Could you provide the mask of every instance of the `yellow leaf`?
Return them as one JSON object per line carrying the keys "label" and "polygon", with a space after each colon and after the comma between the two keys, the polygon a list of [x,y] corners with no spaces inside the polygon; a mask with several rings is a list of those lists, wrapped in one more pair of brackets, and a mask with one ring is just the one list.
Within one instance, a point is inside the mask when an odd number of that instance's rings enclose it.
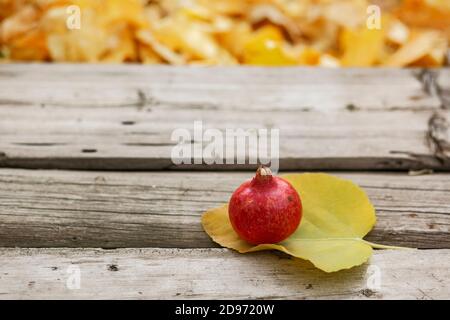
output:
{"label": "yellow leaf", "polygon": [[289,56],[283,46],[284,42],[283,43],[284,38],[280,29],[274,26],[266,26],[257,31],[255,34],[251,36],[244,46],[244,63],[254,65],[271,65],[275,66],[292,65],[297,63],[294,57]]}
{"label": "yellow leaf", "polygon": [[324,67],[328,67],[333,68],[340,67],[340,60],[335,57],[329,54],[325,54],[320,57],[320,59],[319,66]]}
{"label": "yellow leaf", "polygon": [[414,34],[407,43],[396,52],[386,61],[385,65],[395,67],[407,66],[422,59],[428,59],[424,66],[438,66],[442,64],[445,58],[447,42],[441,33],[434,31],[427,31]]}
{"label": "yellow leaf", "polygon": [[101,62],[116,63],[135,61],[137,58],[137,52],[135,46],[134,35],[130,28],[124,23],[120,23],[115,25],[113,29],[108,38],[106,52],[103,56]]}
{"label": "yellow leaf", "polygon": [[381,58],[383,52],[384,40],[384,31],[375,29],[371,30],[365,27],[360,30],[356,31],[349,29],[344,29],[340,37],[340,43],[343,50],[343,55],[341,59],[343,66],[369,67],[377,63]]}
{"label": "yellow leaf", "polygon": [[320,64],[321,56],[320,52],[312,48],[308,47],[303,50],[302,51],[299,56],[299,63],[302,65],[316,65]]}
{"label": "yellow leaf", "polygon": [[388,28],[387,34],[386,36],[388,40],[397,45],[402,45],[406,43],[409,37],[410,31],[408,27],[400,21],[396,20],[393,20],[390,24]]}
{"label": "yellow leaf", "polygon": [[122,22],[126,22],[133,26],[138,27],[143,27],[146,25],[143,14],[143,6],[141,1],[135,0],[109,0],[105,2],[103,1],[103,5],[99,7],[99,12],[102,16],[106,24],[113,25]]}
{"label": "yellow leaf", "polygon": [[166,46],[162,44],[157,41],[149,30],[139,30],[137,33],[137,39],[141,41],[144,44],[148,46],[150,50],[141,50],[142,55],[141,58],[144,63],[153,62],[155,61],[155,54],[160,57],[164,60],[174,65],[182,65],[186,63],[184,57],[170,49]]}
{"label": "yellow leaf", "polygon": [[450,25],[449,21],[450,17],[450,2],[447,0],[403,0],[399,6],[393,12],[405,23],[411,27],[428,28],[450,32]]}
{"label": "yellow leaf", "polygon": [[159,26],[154,28],[155,38],[164,45],[175,51],[179,51],[185,53],[193,59],[212,59],[224,53],[224,49],[220,47],[214,36],[205,30],[202,25],[184,14],[178,14],[178,15],[164,19]]}
{"label": "yellow leaf", "polygon": [[257,4],[251,8],[248,15],[250,21],[253,25],[261,23],[268,21],[272,24],[283,29],[289,36],[292,40],[301,36],[300,30],[298,26],[293,19],[288,16],[273,4],[261,3],[262,4]]}
{"label": "yellow leaf", "polygon": [[252,33],[250,24],[246,22],[240,22],[234,24],[229,31],[222,34],[218,36],[219,41],[222,46],[232,54],[239,59],[242,59],[244,52],[244,47],[246,43],[250,37]]}
{"label": "yellow leaf", "polygon": [[0,25],[0,43],[5,43],[13,40],[35,29],[36,20],[39,18],[39,13],[36,7],[29,6],[20,11],[16,14],[9,17],[3,21]]}
{"label": "yellow leaf", "polygon": [[303,217],[299,227],[294,234],[287,239],[277,244],[265,244],[254,246],[241,239],[233,229],[229,221],[227,205],[207,211],[202,218],[202,223],[205,230],[214,241],[225,247],[233,249],[243,253],[265,250],[278,250],[299,258],[311,261],[318,268],[327,272],[332,272],[360,265],[368,260],[372,253],[372,244],[362,239],[373,227],[376,221],[375,210],[364,191],[352,182],[326,174],[313,173],[293,174],[282,176],[291,183],[300,195],[303,203]]}
{"label": "yellow leaf", "polygon": [[244,15],[248,10],[248,5],[249,5],[247,1],[237,0],[213,0],[215,1],[207,0],[196,0],[200,5],[204,6],[218,14],[224,14],[237,16],[238,15]]}
{"label": "yellow leaf", "polygon": [[11,43],[9,50],[9,57],[14,60],[26,60],[30,61],[37,60],[45,60],[48,56],[48,51],[46,45],[46,39],[44,34],[38,30],[33,30],[21,36],[14,39]]}
{"label": "yellow leaf", "polygon": [[160,56],[150,47],[143,44],[138,44],[138,51],[140,62],[141,60],[143,64],[155,64],[162,63],[162,60]]}

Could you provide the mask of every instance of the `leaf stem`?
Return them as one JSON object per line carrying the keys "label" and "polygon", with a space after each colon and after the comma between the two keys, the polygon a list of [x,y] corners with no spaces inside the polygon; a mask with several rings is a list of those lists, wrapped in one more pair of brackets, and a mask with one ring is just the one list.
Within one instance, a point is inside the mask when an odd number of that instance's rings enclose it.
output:
{"label": "leaf stem", "polygon": [[393,246],[378,244],[374,243],[364,240],[362,240],[366,243],[376,249],[387,249],[404,250],[416,250],[416,248],[403,247],[397,246]]}
{"label": "leaf stem", "polygon": [[[356,241],[365,243],[373,248],[378,249],[384,249],[405,250],[416,250],[416,248],[403,247],[397,246],[392,246],[373,243],[360,238],[341,238],[336,238],[305,238],[289,238],[285,240],[294,241],[333,241],[337,240],[342,241],[342,240],[349,241]],[[284,241],[280,243],[281,245]]]}

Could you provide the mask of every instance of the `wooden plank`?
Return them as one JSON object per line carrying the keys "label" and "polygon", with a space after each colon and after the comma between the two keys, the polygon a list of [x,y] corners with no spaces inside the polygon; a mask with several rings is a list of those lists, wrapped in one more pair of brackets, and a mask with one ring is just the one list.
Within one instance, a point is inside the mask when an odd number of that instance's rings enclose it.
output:
{"label": "wooden plank", "polygon": [[[425,137],[428,131],[428,118],[432,116],[432,112],[350,112],[346,113],[294,112],[266,112],[262,115],[258,112],[231,113],[227,111],[178,110],[168,119],[167,111],[143,113],[131,107],[114,110],[60,107],[42,109],[38,107],[0,108],[0,149],[4,155],[0,159],[0,165],[4,167],[84,169],[170,169],[175,167],[171,159],[171,152],[176,143],[170,139],[174,129],[185,128],[192,132],[194,120],[202,119],[205,126],[223,131],[227,128],[259,129],[271,127],[280,129],[280,167],[285,170],[304,169],[393,169],[446,168],[448,164],[437,161],[432,153]],[[210,169],[214,168],[237,169],[232,165],[210,167],[205,165],[185,168]]]}
{"label": "wooden plank", "polygon": [[[137,170],[160,169],[198,169],[202,170],[248,168],[244,165],[216,165],[174,166],[170,155],[175,142],[170,139],[173,130],[181,128],[192,130],[194,121],[201,120],[205,128],[228,129],[250,129],[273,128],[280,130],[280,167],[285,170],[341,169],[352,170],[413,169],[428,168],[443,170],[450,170],[450,159],[436,156],[436,139],[430,139],[430,120],[441,105],[441,99],[431,91],[417,75],[418,71],[389,69],[363,69],[259,68],[192,68],[121,66],[25,65],[1,65],[0,70],[0,167],[35,168]],[[443,70],[440,78],[448,74]]]}
{"label": "wooden plank", "polygon": [[[32,64],[2,64],[0,68],[0,74],[2,105],[43,105],[75,106],[91,108],[107,106],[112,107],[122,107],[128,105],[137,105],[143,107],[159,107],[167,110],[188,108],[242,110],[295,110],[307,108],[319,108],[339,110],[346,110],[349,104],[353,104],[358,110],[384,110],[388,108],[413,110],[438,107],[440,100],[424,92],[422,85],[417,79],[418,70],[382,68],[372,69],[333,69],[292,67],[288,68],[228,67],[180,67],[128,65],[116,66],[112,65]],[[24,94],[23,86],[27,86],[27,90]]]}
{"label": "wooden plank", "polygon": [[[200,215],[208,209],[226,203],[234,189],[245,180],[252,177],[252,173],[188,172],[91,172],[0,169],[0,247],[101,247],[106,248],[129,247],[156,247],[189,248],[215,247],[200,225]],[[398,173],[339,173],[338,175],[352,180],[364,188],[377,209],[378,222],[376,226],[366,239],[379,243],[422,248],[450,248],[450,174],[439,174],[416,176]]]}
{"label": "wooden plank", "polygon": [[[328,274],[316,269],[308,262],[268,252],[243,255],[224,249],[129,249],[109,250],[85,249],[0,249],[0,299],[218,299],[417,299],[448,299],[450,294],[450,250],[376,251],[369,264],[336,273]],[[74,289],[77,281],[73,281],[74,268],[80,268],[80,288]],[[374,280],[376,275],[380,275],[379,282]]]}

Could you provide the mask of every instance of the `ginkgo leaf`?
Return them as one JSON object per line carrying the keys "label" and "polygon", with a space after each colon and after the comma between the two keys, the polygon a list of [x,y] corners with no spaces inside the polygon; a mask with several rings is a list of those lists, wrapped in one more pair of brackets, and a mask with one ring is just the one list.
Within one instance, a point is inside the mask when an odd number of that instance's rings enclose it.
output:
{"label": "ginkgo leaf", "polygon": [[318,268],[328,273],[361,265],[371,257],[373,246],[377,246],[362,239],[373,227],[376,221],[374,208],[364,191],[359,187],[350,181],[326,174],[314,173],[306,173],[281,176],[290,182],[300,195],[303,206],[303,216],[299,227],[288,239],[276,244],[265,244],[254,246],[241,239],[233,229],[229,220],[227,205],[207,211],[202,218],[202,223],[205,230],[215,242],[225,247],[234,249],[241,253],[265,250],[278,250],[299,258],[311,261]]}

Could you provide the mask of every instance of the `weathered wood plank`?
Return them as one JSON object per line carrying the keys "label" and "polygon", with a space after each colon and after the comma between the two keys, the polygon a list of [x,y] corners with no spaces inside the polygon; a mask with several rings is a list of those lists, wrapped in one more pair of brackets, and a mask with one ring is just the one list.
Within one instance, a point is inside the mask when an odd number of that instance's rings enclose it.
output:
{"label": "weathered wood plank", "polygon": [[[226,203],[234,189],[246,179],[251,177],[253,173],[185,172],[91,172],[0,169],[0,246],[9,247],[167,247],[194,248],[215,246],[204,232],[200,224],[200,215],[208,209]],[[414,177],[399,173],[339,173],[338,175],[353,180],[364,188],[377,209],[378,223],[367,239],[379,243],[424,248],[450,248],[450,174],[437,174]]]}
{"label": "weathered wood plank", "polygon": [[[205,128],[230,129],[249,129],[272,128],[280,129],[280,163],[283,170],[341,169],[354,170],[411,169],[428,168],[450,170],[450,159],[436,156],[435,140],[430,138],[430,120],[441,107],[441,100],[417,74],[417,70],[378,69],[374,70],[343,69],[339,70],[300,68],[187,68],[129,66],[17,65],[2,65],[0,69],[0,167],[34,168],[140,170],[155,169],[232,169],[249,167],[236,165],[218,165],[213,167],[204,165],[175,167],[171,160],[171,151],[175,143],[170,139],[173,130],[180,128],[192,129],[194,121],[202,120]],[[449,74],[443,69],[440,80]]]}
{"label": "weathered wood plank", "polygon": [[[169,117],[166,111],[155,111],[146,114],[127,106],[113,111],[108,108],[96,109],[61,107],[42,108],[36,107],[2,107],[0,111],[0,149],[4,154],[0,161],[0,166],[83,169],[163,169],[176,167],[171,160],[171,152],[176,142],[171,140],[172,131],[182,127],[192,131],[194,120],[202,119],[205,126],[223,130],[230,128],[256,129],[271,127],[280,129],[280,156],[282,169],[376,169],[441,168],[447,165],[440,162],[431,153],[426,137],[428,130],[428,118],[432,116],[432,112],[369,112],[325,113],[316,112],[296,113],[270,112],[260,113],[219,111],[209,112],[198,110],[178,110]],[[237,167],[225,165],[229,170]],[[211,169],[208,165],[202,169]]]}
{"label": "weathered wood plank", "polygon": [[[218,299],[379,299],[448,299],[450,295],[450,250],[376,251],[368,264],[352,269],[330,274],[317,270],[308,262],[269,252],[240,255],[226,249],[136,249],[102,250],[92,249],[0,249],[0,299]],[[80,289],[73,289],[75,282],[68,277],[73,276],[75,266],[80,270]],[[375,274],[380,275],[379,282],[374,281]]]}
{"label": "weathered wood plank", "polygon": [[[306,108],[344,110],[351,104],[359,110],[414,109],[433,108],[439,106],[439,99],[426,93],[417,78],[419,70],[397,69],[331,69],[292,67],[288,68],[228,67],[205,68],[201,67],[143,66],[84,65],[58,64],[54,65],[30,64],[11,64],[0,66],[0,74],[2,105],[46,105],[75,106],[91,108],[104,106],[119,107],[130,105],[145,107],[159,107],[167,110],[188,108],[242,110],[297,110]],[[23,86],[28,86],[25,94]]]}

